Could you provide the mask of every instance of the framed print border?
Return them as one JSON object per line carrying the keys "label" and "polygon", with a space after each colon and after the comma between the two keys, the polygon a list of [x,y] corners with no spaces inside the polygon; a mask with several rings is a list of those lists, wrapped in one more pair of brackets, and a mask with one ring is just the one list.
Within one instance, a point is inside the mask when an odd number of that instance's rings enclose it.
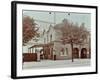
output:
{"label": "framed print border", "polygon": [[[12,1],[11,4],[11,78],[15,79],[26,78],[33,78],[44,77],[48,77],[63,76],[74,75],[78,75],[93,74],[97,74],[98,72],[98,51],[97,53],[98,49],[98,38],[97,40],[98,36],[98,7],[96,6],[82,5],[65,4],[50,3],[35,2],[31,2],[17,1]],[[16,75],[18,74],[17,72],[18,68],[17,66],[18,56],[17,51],[18,53],[17,48],[17,44],[18,42],[17,35],[18,37],[17,32],[18,31],[17,24],[18,26],[17,22],[17,18],[18,20],[17,15],[18,17],[17,12],[18,12],[17,10],[18,4],[27,5],[38,5],[36,6],[40,5],[43,6],[41,5],[47,6],[51,6],[66,7],[70,7],[75,8],[73,7],[78,8],[86,8],[95,9],[96,13],[95,11],[95,31],[96,29],[95,34],[95,71],[85,72],[70,73],[66,73],[52,74],[39,75],[35,75],[21,76]]]}

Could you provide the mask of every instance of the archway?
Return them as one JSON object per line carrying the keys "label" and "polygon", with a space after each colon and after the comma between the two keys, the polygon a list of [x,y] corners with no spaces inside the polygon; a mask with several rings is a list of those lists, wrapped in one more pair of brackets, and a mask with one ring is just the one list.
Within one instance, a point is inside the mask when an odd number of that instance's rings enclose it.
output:
{"label": "archway", "polygon": [[86,48],[82,48],[81,51],[81,58],[87,58],[87,49]]}
{"label": "archway", "polygon": [[79,58],[79,49],[78,48],[74,48],[73,50],[73,54],[74,58]]}

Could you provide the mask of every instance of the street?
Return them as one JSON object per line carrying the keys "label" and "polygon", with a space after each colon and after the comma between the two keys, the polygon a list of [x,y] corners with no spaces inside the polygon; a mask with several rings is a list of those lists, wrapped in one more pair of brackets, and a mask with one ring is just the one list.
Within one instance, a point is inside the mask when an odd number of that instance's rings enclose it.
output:
{"label": "street", "polygon": [[56,68],[69,67],[79,67],[86,66],[90,66],[90,62],[91,64],[90,59],[74,59],[74,61],[73,63],[71,59],[69,60],[54,60],[56,61],[52,60],[42,60],[39,62],[24,62],[23,65],[23,69],[33,69],[40,68],[38,69],[45,68]]}

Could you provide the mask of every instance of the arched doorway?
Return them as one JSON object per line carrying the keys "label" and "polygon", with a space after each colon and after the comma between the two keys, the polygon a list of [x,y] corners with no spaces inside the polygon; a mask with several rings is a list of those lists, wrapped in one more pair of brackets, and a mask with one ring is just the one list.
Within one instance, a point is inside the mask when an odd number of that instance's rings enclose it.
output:
{"label": "arched doorway", "polygon": [[73,54],[74,58],[79,58],[79,49],[78,48],[74,48],[73,50]]}
{"label": "arched doorway", "polygon": [[87,58],[87,49],[86,48],[82,48],[81,51],[81,58]]}

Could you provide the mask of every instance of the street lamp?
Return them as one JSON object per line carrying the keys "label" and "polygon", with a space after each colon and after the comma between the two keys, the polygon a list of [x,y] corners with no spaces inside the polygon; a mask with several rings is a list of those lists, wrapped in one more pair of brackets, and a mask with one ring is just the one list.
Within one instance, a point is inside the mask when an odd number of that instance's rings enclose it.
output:
{"label": "street lamp", "polygon": [[[72,51],[72,63],[74,61],[74,57],[73,50],[73,43],[71,43],[72,47],[71,45]],[[71,25],[70,14],[70,12],[68,12],[69,19],[70,27]],[[72,42],[72,41],[71,40],[71,42]]]}

